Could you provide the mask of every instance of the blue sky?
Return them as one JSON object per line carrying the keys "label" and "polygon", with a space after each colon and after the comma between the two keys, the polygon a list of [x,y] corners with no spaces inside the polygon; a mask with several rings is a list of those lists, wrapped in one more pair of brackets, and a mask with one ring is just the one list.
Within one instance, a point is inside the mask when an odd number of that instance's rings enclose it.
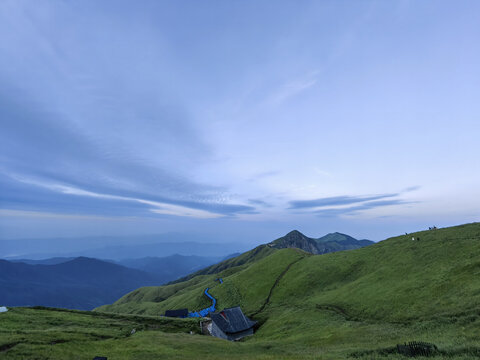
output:
{"label": "blue sky", "polygon": [[476,221],[480,219],[480,146],[478,140],[480,132],[480,22],[478,1],[230,1],[38,1],[5,0],[0,5],[0,239],[98,235],[133,235],[182,231],[245,242],[268,241],[295,228],[313,237],[337,230],[361,238],[380,239],[406,231]]}

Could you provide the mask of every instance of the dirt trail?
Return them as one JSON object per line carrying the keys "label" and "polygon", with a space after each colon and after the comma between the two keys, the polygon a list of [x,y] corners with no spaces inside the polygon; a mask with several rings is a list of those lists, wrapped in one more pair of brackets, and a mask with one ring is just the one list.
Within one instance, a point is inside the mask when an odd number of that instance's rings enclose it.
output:
{"label": "dirt trail", "polygon": [[252,317],[258,314],[263,311],[270,301],[270,299],[275,288],[276,288],[280,281],[283,277],[288,271],[291,267],[291,266],[304,259],[306,257],[302,257],[298,259],[289,264],[276,279],[274,283],[269,292],[269,294],[263,305],[261,306],[259,310],[258,310],[249,316],[253,316]]}
{"label": "dirt trail", "polygon": [[19,342],[13,342],[15,343],[10,343],[4,344],[0,346],[0,352],[5,352],[11,349],[17,345],[21,343]]}

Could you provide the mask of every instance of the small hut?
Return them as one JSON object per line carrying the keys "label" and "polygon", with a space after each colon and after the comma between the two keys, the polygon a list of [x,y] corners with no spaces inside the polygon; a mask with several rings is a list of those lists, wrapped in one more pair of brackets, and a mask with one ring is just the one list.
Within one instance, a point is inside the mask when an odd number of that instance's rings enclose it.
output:
{"label": "small hut", "polygon": [[210,314],[212,320],[210,334],[214,336],[228,340],[235,341],[249,335],[253,335],[254,327],[258,322],[253,321],[243,314],[241,309],[238,305],[237,307],[227,308],[219,312]]}
{"label": "small hut", "polygon": [[188,309],[184,308],[186,309],[167,310],[165,312],[165,317],[169,317],[186,318],[188,315]]}

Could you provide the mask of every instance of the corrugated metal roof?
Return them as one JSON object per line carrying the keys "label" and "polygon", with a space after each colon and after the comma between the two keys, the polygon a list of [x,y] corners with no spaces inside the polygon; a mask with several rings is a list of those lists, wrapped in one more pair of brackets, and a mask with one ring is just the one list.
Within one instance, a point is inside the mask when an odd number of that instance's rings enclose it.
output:
{"label": "corrugated metal roof", "polygon": [[225,333],[235,333],[243,331],[248,329],[254,326],[256,322],[249,319],[243,313],[240,307],[238,305],[237,307],[227,308],[220,312],[211,314],[212,321]]}
{"label": "corrugated metal roof", "polygon": [[168,317],[187,317],[188,315],[188,309],[177,309],[173,310],[166,310],[165,312],[165,316]]}

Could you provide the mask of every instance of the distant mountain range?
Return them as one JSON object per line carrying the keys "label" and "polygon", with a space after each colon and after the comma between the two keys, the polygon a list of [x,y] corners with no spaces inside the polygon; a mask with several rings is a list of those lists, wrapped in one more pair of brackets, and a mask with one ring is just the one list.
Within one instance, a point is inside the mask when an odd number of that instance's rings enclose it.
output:
{"label": "distant mountain range", "polygon": [[228,257],[218,257],[184,256],[176,254],[165,257],[148,257],[136,259],[126,259],[118,261],[93,259],[83,257],[73,258],[59,257],[41,260],[22,259],[9,261],[0,259],[0,305],[19,306],[29,306],[38,305],[79,309],[91,309],[110,302],[130,291],[143,286],[160,285],[187,275],[237,254],[233,254]]}
{"label": "distant mountain range", "polygon": [[54,258],[42,259],[43,260],[22,259],[8,260],[8,261],[16,263],[23,263],[31,265],[54,265],[67,262],[76,259],[73,257],[52,257]]}
{"label": "distant mountain range", "polygon": [[115,262],[121,265],[130,268],[144,271],[156,275],[161,282],[165,283],[179,278],[223,260],[226,258],[223,257],[186,256],[176,254],[166,257],[148,257],[136,259],[126,259]]}
{"label": "distant mountain range", "polygon": [[[238,255],[240,253],[235,253],[225,257],[186,256],[177,254],[164,257],[148,257],[133,259],[112,260],[108,259],[97,259],[99,260],[120,265],[128,268],[140,270],[157,276],[157,280],[162,283],[171,281],[213,264]],[[75,257],[56,257],[41,260],[23,259],[7,260],[16,263],[23,263],[33,265],[54,265],[64,263],[75,259]]]}
{"label": "distant mountain range", "polygon": [[52,265],[33,265],[0,260],[0,304],[10,306],[28,306],[39,305],[77,309],[91,309],[114,300],[127,292],[143,286],[160,285],[161,283],[156,275],[142,271],[95,259],[81,257],[61,263]]}
{"label": "distant mountain range", "polygon": [[[260,246],[243,254],[235,253],[228,256],[212,256],[212,248],[223,246],[219,244],[182,243],[178,244],[163,243],[139,245],[139,249],[129,245],[92,250],[93,253],[113,256],[113,260],[102,260],[86,257],[57,257],[46,259],[32,259],[0,260],[0,305],[15,306],[31,306],[38,305],[78,309],[91,309],[114,301],[127,293],[140,287],[161,285],[171,281],[178,282],[200,275],[213,274],[233,266],[241,266],[269,255],[276,249],[289,248],[298,248],[314,254],[320,254],[363,247],[374,243],[368,240],[357,240],[345,234],[333,233],[317,239],[307,237],[295,230],[268,244]],[[139,254],[152,253],[165,253],[187,247],[191,251],[210,256],[191,255],[187,256],[177,254],[161,257],[150,256],[133,258]],[[128,253],[130,258],[117,259]],[[220,253],[229,248],[227,247],[215,253]]]}
{"label": "distant mountain range", "polygon": [[244,245],[228,243],[223,244],[219,243],[177,242],[179,243],[169,242],[157,243],[129,245],[112,246],[84,251],[81,252],[82,256],[117,260],[148,257],[165,257],[173,255],[196,256],[202,256],[207,255],[208,257],[223,258],[229,254],[236,253],[239,249],[243,249]]}
{"label": "distant mountain range", "polygon": [[313,254],[322,254],[339,251],[355,249],[374,244],[374,242],[369,240],[358,240],[348,235],[336,232],[335,233],[331,233],[317,239],[308,237],[296,230],[293,230],[286,235],[268,244],[271,247],[279,249],[284,248],[298,248]]}
{"label": "distant mountain range", "polygon": [[97,242],[91,240],[96,238],[44,239],[0,240],[0,257],[9,260],[18,260],[22,259],[39,260],[61,257],[73,258],[81,256],[100,259],[109,259],[119,261],[123,259],[150,257],[164,257],[177,254],[188,256],[202,256],[206,253],[208,257],[224,257],[230,254],[248,250],[250,246],[241,242],[236,243],[232,242],[202,242],[190,241],[188,236],[182,237],[178,235],[170,241],[166,241],[165,235],[155,240],[155,236],[139,237],[137,242],[134,238],[127,238],[118,237],[118,243],[113,242],[114,240],[110,237],[103,238],[99,237]]}

